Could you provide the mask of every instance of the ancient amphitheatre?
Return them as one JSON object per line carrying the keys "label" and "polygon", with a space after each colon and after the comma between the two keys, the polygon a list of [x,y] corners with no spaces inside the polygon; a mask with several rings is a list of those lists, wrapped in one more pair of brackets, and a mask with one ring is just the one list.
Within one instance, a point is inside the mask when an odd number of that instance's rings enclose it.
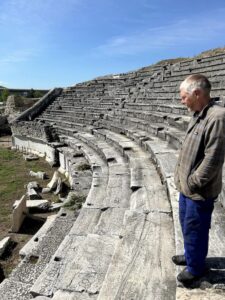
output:
{"label": "ancient amphitheatre", "polygon": [[179,148],[182,142],[190,117],[185,107],[180,104],[178,89],[181,81],[188,75],[198,73],[206,74],[212,83],[212,96],[220,105],[225,106],[225,51],[206,53],[190,59],[182,59],[174,61],[166,61],[128,73],[101,77],[66,88],[57,88],[51,91],[13,121],[11,125],[14,146],[21,151],[28,150],[43,155],[50,164],[57,164],[61,173],[66,172],[70,178],[78,179],[79,173],[74,168],[77,154],[84,157],[90,165],[92,173],[90,189],[78,215],[69,210],[61,209],[56,216],[50,218],[23,250],[21,261],[11,275],[0,284],[1,300],[22,299],[84,300],[89,299],[107,300],[118,299],[134,300],[169,299],[199,299],[203,300],[216,299],[225,299],[225,210],[225,188],[221,194],[215,208],[211,231],[208,261],[210,272],[189,289],[179,286],[175,278],[179,270],[175,268],[170,259],[173,254],[182,252],[182,239],[178,219],[178,195],[173,182],[173,174]]}

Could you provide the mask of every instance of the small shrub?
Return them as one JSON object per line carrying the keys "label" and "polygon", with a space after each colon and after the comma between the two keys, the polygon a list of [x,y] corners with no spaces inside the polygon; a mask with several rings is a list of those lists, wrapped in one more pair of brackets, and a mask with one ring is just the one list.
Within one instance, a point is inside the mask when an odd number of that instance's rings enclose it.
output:
{"label": "small shrub", "polygon": [[77,210],[81,208],[84,201],[85,201],[86,197],[83,195],[78,195],[74,193],[71,193],[69,194],[67,199],[68,199],[63,206],[69,208],[74,208],[72,209]]}

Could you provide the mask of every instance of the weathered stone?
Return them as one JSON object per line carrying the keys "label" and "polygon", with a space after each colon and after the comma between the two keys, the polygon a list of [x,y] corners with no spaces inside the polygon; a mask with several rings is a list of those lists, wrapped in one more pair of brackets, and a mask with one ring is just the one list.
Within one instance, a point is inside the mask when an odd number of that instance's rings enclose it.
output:
{"label": "weathered stone", "polygon": [[35,246],[36,248],[37,244],[40,244],[43,239],[47,234],[54,222],[57,216],[58,215],[50,215],[52,216],[48,216],[47,219],[44,224],[39,230],[29,241],[20,251],[19,254],[22,256],[26,256],[31,255],[35,250]]}
{"label": "weathered stone", "polygon": [[55,171],[51,180],[47,185],[47,187],[51,189],[52,190],[56,188],[57,187],[57,183],[59,178],[59,172],[57,171]]}
{"label": "weathered stone", "polygon": [[40,172],[42,171],[37,172],[33,172],[32,169],[29,173],[30,176],[38,178],[43,180],[47,178],[47,176],[45,172]]}
{"label": "weathered stone", "polygon": [[32,188],[29,188],[28,186],[27,190],[27,194],[30,200],[33,200],[42,199],[41,195],[37,193],[36,189]]}
{"label": "weathered stone", "polygon": [[169,259],[174,252],[173,238],[172,219],[167,214],[161,213],[150,213],[146,218],[145,214],[134,212],[127,212],[124,230],[122,234],[123,237],[120,241],[113,256],[110,266],[108,270],[101,290],[98,299],[149,299],[174,299],[176,287],[175,280],[171,280],[174,276],[174,267],[170,259]]}
{"label": "weathered stone", "polygon": [[[30,209],[31,208],[35,208],[43,210],[48,210],[48,209],[50,205],[49,201],[48,200],[44,200],[43,199],[39,200],[27,200],[26,203],[26,208]],[[13,206],[13,208],[17,207],[17,204],[18,206],[20,200],[16,200]]]}
{"label": "weathered stone", "polygon": [[48,210],[52,212],[55,211],[57,211],[65,204],[61,203],[55,203],[51,204],[51,205]]}
{"label": "weathered stone", "polygon": [[56,192],[55,190],[54,194],[57,195],[62,191],[63,185],[62,179],[59,177],[57,183]]}
{"label": "weathered stone", "polygon": [[30,181],[27,185],[27,189],[31,188],[36,190],[37,192],[40,188],[40,187],[38,183],[39,182],[33,181],[31,183]]}
{"label": "weathered stone", "polygon": [[24,154],[23,157],[26,161],[30,161],[37,160],[40,158],[36,155],[32,154],[27,154],[29,155]]}
{"label": "weathered stone", "polygon": [[4,239],[0,241],[0,257],[3,255],[6,249],[10,242],[11,238],[9,237],[5,237]]}
{"label": "weathered stone", "polygon": [[47,187],[46,188],[42,188],[42,194],[46,194],[51,192],[51,188]]}
{"label": "weathered stone", "polygon": [[22,197],[17,203],[13,210],[12,217],[12,226],[11,231],[14,232],[18,232],[24,220],[27,213],[28,213],[28,209],[26,206],[26,199],[24,194]]}
{"label": "weathered stone", "polygon": [[24,283],[15,281],[8,279],[6,279],[1,283],[0,288],[0,292],[1,300],[26,300],[30,299],[30,295],[31,296],[29,291],[32,285]]}
{"label": "weathered stone", "polygon": [[[54,295],[52,299],[53,300],[87,300],[93,300],[97,299],[98,295],[92,295],[85,292],[71,292],[63,290],[58,290]],[[42,300],[46,299],[47,300],[50,298],[45,298]],[[38,297],[34,299],[39,299]]]}

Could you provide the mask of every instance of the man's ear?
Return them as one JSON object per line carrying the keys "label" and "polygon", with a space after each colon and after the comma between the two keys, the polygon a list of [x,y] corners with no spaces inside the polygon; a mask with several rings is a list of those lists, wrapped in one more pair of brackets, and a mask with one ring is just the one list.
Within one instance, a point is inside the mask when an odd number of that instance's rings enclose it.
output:
{"label": "man's ear", "polygon": [[197,97],[195,98],[199,98],[201,96],[202,90],[198,89],[197,89],[194,91],[194,95]]}

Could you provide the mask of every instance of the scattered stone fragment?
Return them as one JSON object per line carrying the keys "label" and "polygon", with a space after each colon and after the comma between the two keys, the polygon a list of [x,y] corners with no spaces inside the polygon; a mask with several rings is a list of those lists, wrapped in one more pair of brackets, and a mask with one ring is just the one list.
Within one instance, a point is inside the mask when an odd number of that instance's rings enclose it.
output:
{"label": "scattered stone fragment", "polygon": [[14,232],[18,232],[24,220],[27,213],[28,213],[28,209],[26,206],[26,199],[24,194],[22,197],[17,203],[14,208],[12,215],[12,226],[11,231]]}
{"label": "scattered stone fragment", "polygon": [[[48,200],[27,200],[26,202],[26,206],[28,209],[33,208],[37,208],[43,210],[48,210],[48,209],[50,205]],[[15,202],[13,206],[16,207],[18,204],[18,200],[16,201]]]}
{"label": "scattered stone fragment", "polygon": [[45,172],[40,172],[42,171],[37,172],[33,172],[32,169],[29,173],[30,176],[38,178],[43,180],[47,178],[47,176]]}
{"label": "scattered stone fragment", "polygon": [[49,209],[49,211],[56,211],[60,209],[63,205],[63,203],[54,203],[56,204],[52,204]]}
{"label": "scattered stone fragment", "polygon": [[47,184],[47,188],[48,187],[52,190],[56,188],[57,186],[58,181],[59,177],[59,172],[57,171],[55,171],[53,175],[52,180]]}
{"label": "scattered stone fragment", "polygon": [[46,194],[51,192],[51,188],[47,187],[42,189],[42,194]]}
{"label": "scattered stone fragment", "polygon": [[26,161],[29,161],[38,160],[39,158],[37,155],[31,154],[26,155],[28,154],[24,154],[23,157]]}
{"label": "scattered stone fragment", "polygon": [[62,191],[63,185],[62,179],[59,177],[58,180],[56,190],[54,193],[56,195],[57,195]]}
{"label": "scattered stone fragment", "polygon": [[5,237],[4,239],[0,241],[0,257],[4,254],[5,250],[9,244],[10,240],[10,237]]}
{"label": "scattered stone fragment", "polygon": [[30,200],[33,200],[42,199],[41,194],[40,196],[34,188],[28,188],[27,193]]}
{"label": "scattered stone fragment", "polygon": [[27,184],[27,189],[30,188],[37,190],[36,191],[40,190],[40,186],[39,186],[38,182],[34,181],[30,182]]}

